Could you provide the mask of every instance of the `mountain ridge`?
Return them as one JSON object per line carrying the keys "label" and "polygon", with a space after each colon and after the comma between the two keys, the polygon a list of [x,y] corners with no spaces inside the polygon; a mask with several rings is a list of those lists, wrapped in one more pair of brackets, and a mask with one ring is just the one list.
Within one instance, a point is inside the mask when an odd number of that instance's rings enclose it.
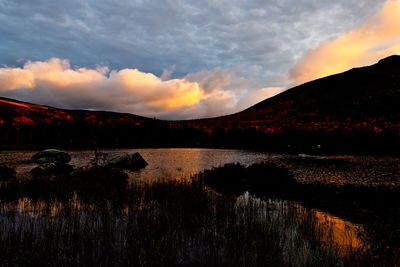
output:
{"label": "mountain ridge", "polygon": [[[287,90],[280,94],[262,101],[243,111],[238,113],[245,113],[249,111],[261,108],[272,104],[276,101],[280,101],[289,97],[295,97],[301,94],[310,93],[311,90],[316,90],[313,92],[320,94],[327,94],[326,86],[331,87],[329,84],[334,84],[339,91],[348,90],[348,92],[355,93],[365,93],[366,88],[369,94],[372,90],[368,84],[371,80],[380,80],[384,83],[381,71],[384,70],[385,76],[397,75],[396,80],[396,87],[388,86],[382,88],[394,91],[396,100],[398,100],[400,93],[400,68],[400,56],[395,55],[385,58],[381,60],[377,63],[370,66],[355,68],[349,70],[341,73],[335,74],[312,81],[296,86]],[[391,105],[392,110],[399,111],[396,104],[396,108],[391,101],[388,101]],[[342,83],[341,86],[336,85],[338,77]],[[349,83],[351,87],[349,91],[348,89]],[[346,96],[352,95],[347,93]],[[374,75],[372,77],[368,75]],[[358,81],[360,84],[356,84]]]}
{"label": "mountain ridge", "polygon": [[91,143],[102,146],[187,146],[240,147],[250,148],[255,147],[272,148],[277,146],[281,148],[296,147],[339,147],[346,151],[346,146],[359,148],[399,147],[400,115],[400,56],[395,55],[385,58],[370,66],[354,68],[342,73],[336,74],[305,83],[287,90],[278,95],[260,102],[238,113],[212,118],[177,121],[165,121],[152,119],[132,114],[104,111],[68,110],[33,104],[0,97],[0,132],[0,144],[31,144],[47,145],[47,143],[78,147]]}

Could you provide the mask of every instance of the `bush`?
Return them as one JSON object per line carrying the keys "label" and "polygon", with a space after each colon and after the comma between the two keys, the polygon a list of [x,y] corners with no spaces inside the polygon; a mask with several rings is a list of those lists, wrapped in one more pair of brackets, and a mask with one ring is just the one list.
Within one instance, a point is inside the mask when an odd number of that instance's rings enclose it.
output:
{"label": "bush", "polygon": [[262,163],[254,164],[248,167],[246,167],[237,163],[235,164],[227,164],[221,167],[210,170],[207,170],[201,173],[197,176],[197,180],[212,188],[213,188],[220,192],[237,194],[241,194],[247,191],[258,193],[265,193],[276,194],[282,192],[283,190],[288,191],[294,190],[298,185],[297,181],[293,178],[293,176],[288,170],[271,163]]}

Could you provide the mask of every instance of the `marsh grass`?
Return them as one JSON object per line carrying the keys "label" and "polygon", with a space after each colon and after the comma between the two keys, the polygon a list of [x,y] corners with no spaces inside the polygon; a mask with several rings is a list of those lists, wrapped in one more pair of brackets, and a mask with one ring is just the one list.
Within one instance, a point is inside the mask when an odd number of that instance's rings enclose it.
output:
{"label": "marsh grass", "polygon": [[57,208],[56,213],[49,213],[49,209],[43,209],[35,213],[17,212],[3,209],[0,218],[0,246],[2,266],[178,266],[263,266],[267,265],[280,266],[301,266],[318,265],[335,266],[341,262],[337,254],[315,244],[315,240],[309,239],[296,220],[287,215],[291,212],[296,212],[294,207],[286,202],[273,203],[247,197],[237,198],[216,194],[195,182],[167,182],[130,187],[129,191],[133,193],[126,197],[124,205],[120,206],[111,200],[104,199],[93,204],[81,204],[78,208],[67,202]]}
{"label": "marsh grass", "polygon": [[18,265],[31,266],[139,266],[264,266],[268,265],[279,266],[317,266],[321,264],[334,266],[341,261],[337,254],[315,244],[313,240],[306,237],[294,220],[287,216],[295,208],[288,203],[270,203],[255,199],[237,200],[216,195],[206,191],[199,184],[167,183],[138,188],[141,197],[131,201],[124,209],[118,210],[108,201],[94,207],[88,208],[73,209],[69,206],[62,206],[54,216],[9,212],[3,212],[0,219],[1,235],[1,261],[3,266],[14,266]]}
{"label": "marsh grass", "polygon": [[[358,266],[368,255],[363,249],[353,250],[326,239],[326,232],[333,231],[332,226],[323,224],[317,220],[310,209],[301,208],[294,202],[276,199],[256,198],[245,192],[239,194],[217,193],[195,177],[189,181],[161,181],[150,184],[128,183],[126,175],[121,171],[96,167],[66,176],[29,179],[1,188],[10,195],[1,198],[0,225],[0,266],[344,266]],[[284,177],[284,185],[291,185],[293,181],[286,171],[272,166],[273,173]],[[21,208],[21,198],[29,199],[27,206],[38,206],[30,211],[25,207]],[[208,171],[209,177],[227,176],[223,170],[216,170],[217,174]],[[255,175],[263,170],[260,166],[255,166],[249,170]],[[235,166],[233,173],[238,174],[245,167]],[[282,183],[268,182],[268,184],[282,189]]]}
{"label": "marsh grass", "polygon": [[6,166],[0,165],[0,182],[9,180],[15,178],[16,174],[15,170],[11,168]]}

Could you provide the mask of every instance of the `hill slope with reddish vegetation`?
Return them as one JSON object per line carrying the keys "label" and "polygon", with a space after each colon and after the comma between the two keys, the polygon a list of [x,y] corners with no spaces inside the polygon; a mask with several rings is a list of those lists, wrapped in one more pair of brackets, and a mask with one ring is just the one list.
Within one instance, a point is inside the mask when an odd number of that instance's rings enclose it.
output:
{"label": "hill slope with reddish vegetation", "polygon": [[231,115],[208,119],[181,121],[163,121],[150,119],[134,115],[98,111],[64,110],[21,102],[0,97],[0,143],[4,146],[46,146],[50,144],[61,146],[83,147],[96,146],[107,147],[126,146],[203,146],[270,149],[295,151],[386,152],[396,152],[400,149],[400,56],[390,56],[371,66],[353,69],[343,73],[327,77],[298,86],[257,104],[244,111]]}
{"label": "hill slope with reddish vegetation", "polygon": [[400,147],[400,56],[390,56],[371,66],[352,69],[346,72],[315,80],[288,90],[274,97],[265,100],[239,113],[218,118],[185,122],[195,127],[212,129],[218,133],[226,140],[233,139],[239,142],[245,138],[251,138],[256,141],[247,140],[255,147],[260,146],[269,147],[286,145],[290,147],[315,147],[328,146],[332,149],[337,148],[341,150],[357,146],[357,149],[369,150],[368,146],[378,149],[384,146]]}
{"label": "hill slope with reddish vegetation", "polygon": [[98,142],[106,144],[107,143],[118,145],[118,141],[115,134],[127,128],[131,129],[135,129],[139,132],[141,128],[146,128],[154,120],[135,115],[101,111],[71,110],[66,110],[33,104],[0,97],[0,144],[6,147],[14,147],[45,146],[50,144],[61,146],[74,146],[78,147],[82,146],[89,147],[96,145]]}

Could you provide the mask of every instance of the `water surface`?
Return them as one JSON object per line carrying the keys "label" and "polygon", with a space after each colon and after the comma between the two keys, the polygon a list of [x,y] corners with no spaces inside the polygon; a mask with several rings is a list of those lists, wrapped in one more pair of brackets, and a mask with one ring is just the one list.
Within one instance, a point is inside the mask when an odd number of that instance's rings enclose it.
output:
{"label": "water surface", "polygon": [[[269,153],[245,150],[209,149],[162,148],[158,149],[122,149],[104,150],[96,152],[88,150],[68,151],[72,157],[71,164],[76,168],[84,168],[90,166],[97,155],[98,164],[108,158],[130,152],[139,152],[149,164],[146,168],[136,172],[128,171],[131,181],[150,183],[159,180],[181,180],[190,179],[196,174],[206,169],[221,166],[227,163],[239,163],[247,165],[265,161],[271,162],[287,168],[292,172],[297,180],[306,183],[320,182],[330,184],[353,184],[371,186],[383,186],[396,187],[400,186],[400,158],[385,156],[369,156],[337,155],[329,156],[316,160],[305,160],[297,155]],[[367,223],[368,234],[363,221],[352,221],[348,218],[344,218],[327,210],[316,209],[304,206],[300,203],[296,203],[299,210],[311,210],[316,222],[321,225],[326,225],[330,232],[320,234],[324,242],[333,242],[345,248],[357,249],[361,247],[369,246],[368,241],[364,237],[380,231],[379,224],[387,224],[394,230],[397,226],[388,221],[384,218],[372,223],[377,226],[371,227],[371,222]],[[56,202],[50,203],[33,201],[24,197],[16,203],[2,203],[3,212],[13,211],[36,216],[47,210],[52,216],[56,215],[58,209],[64,204]],[[36,166],[29,160],[36,151],[0,151],[0,163],[15,168],[19,179],[29,178],[29,171]],[[355,214],[364,212],[352,207],[345,207]],[[79,200],[74,205],[79,207]]]}
{"label": "water surface", "polygon": [[[119,149],[99,151],[100,159],[135,151],[139,152],[150,165],[138,172],[129,172],[130,177],[136,180],[148,182],[161,179],[188,179],[198,172],[229,163],[237,162],[246,165],[264,161],[269,161],[285,167],[292,171],[296,179],[305,183],[319,182],[335,184],[355,184],[371,186],[382,185],[393,187],[400,186],[400,158],[385,156],[365,156],[343,155],[326,156],[326,163],[322,160],[317,163],[299,160],[298,155],[279,154],[242,150],[216,149],[181,148],[162,148],[158,149]],[[0,151],[0,163],[17,169],[18,177],[26,176],[35,165],[29,161],[35,151]],[[95,152],[88,150],[78,151],[69,151],[72,158],[71,164],[76,168],[89,166],[91,162],[95,157]]]}

